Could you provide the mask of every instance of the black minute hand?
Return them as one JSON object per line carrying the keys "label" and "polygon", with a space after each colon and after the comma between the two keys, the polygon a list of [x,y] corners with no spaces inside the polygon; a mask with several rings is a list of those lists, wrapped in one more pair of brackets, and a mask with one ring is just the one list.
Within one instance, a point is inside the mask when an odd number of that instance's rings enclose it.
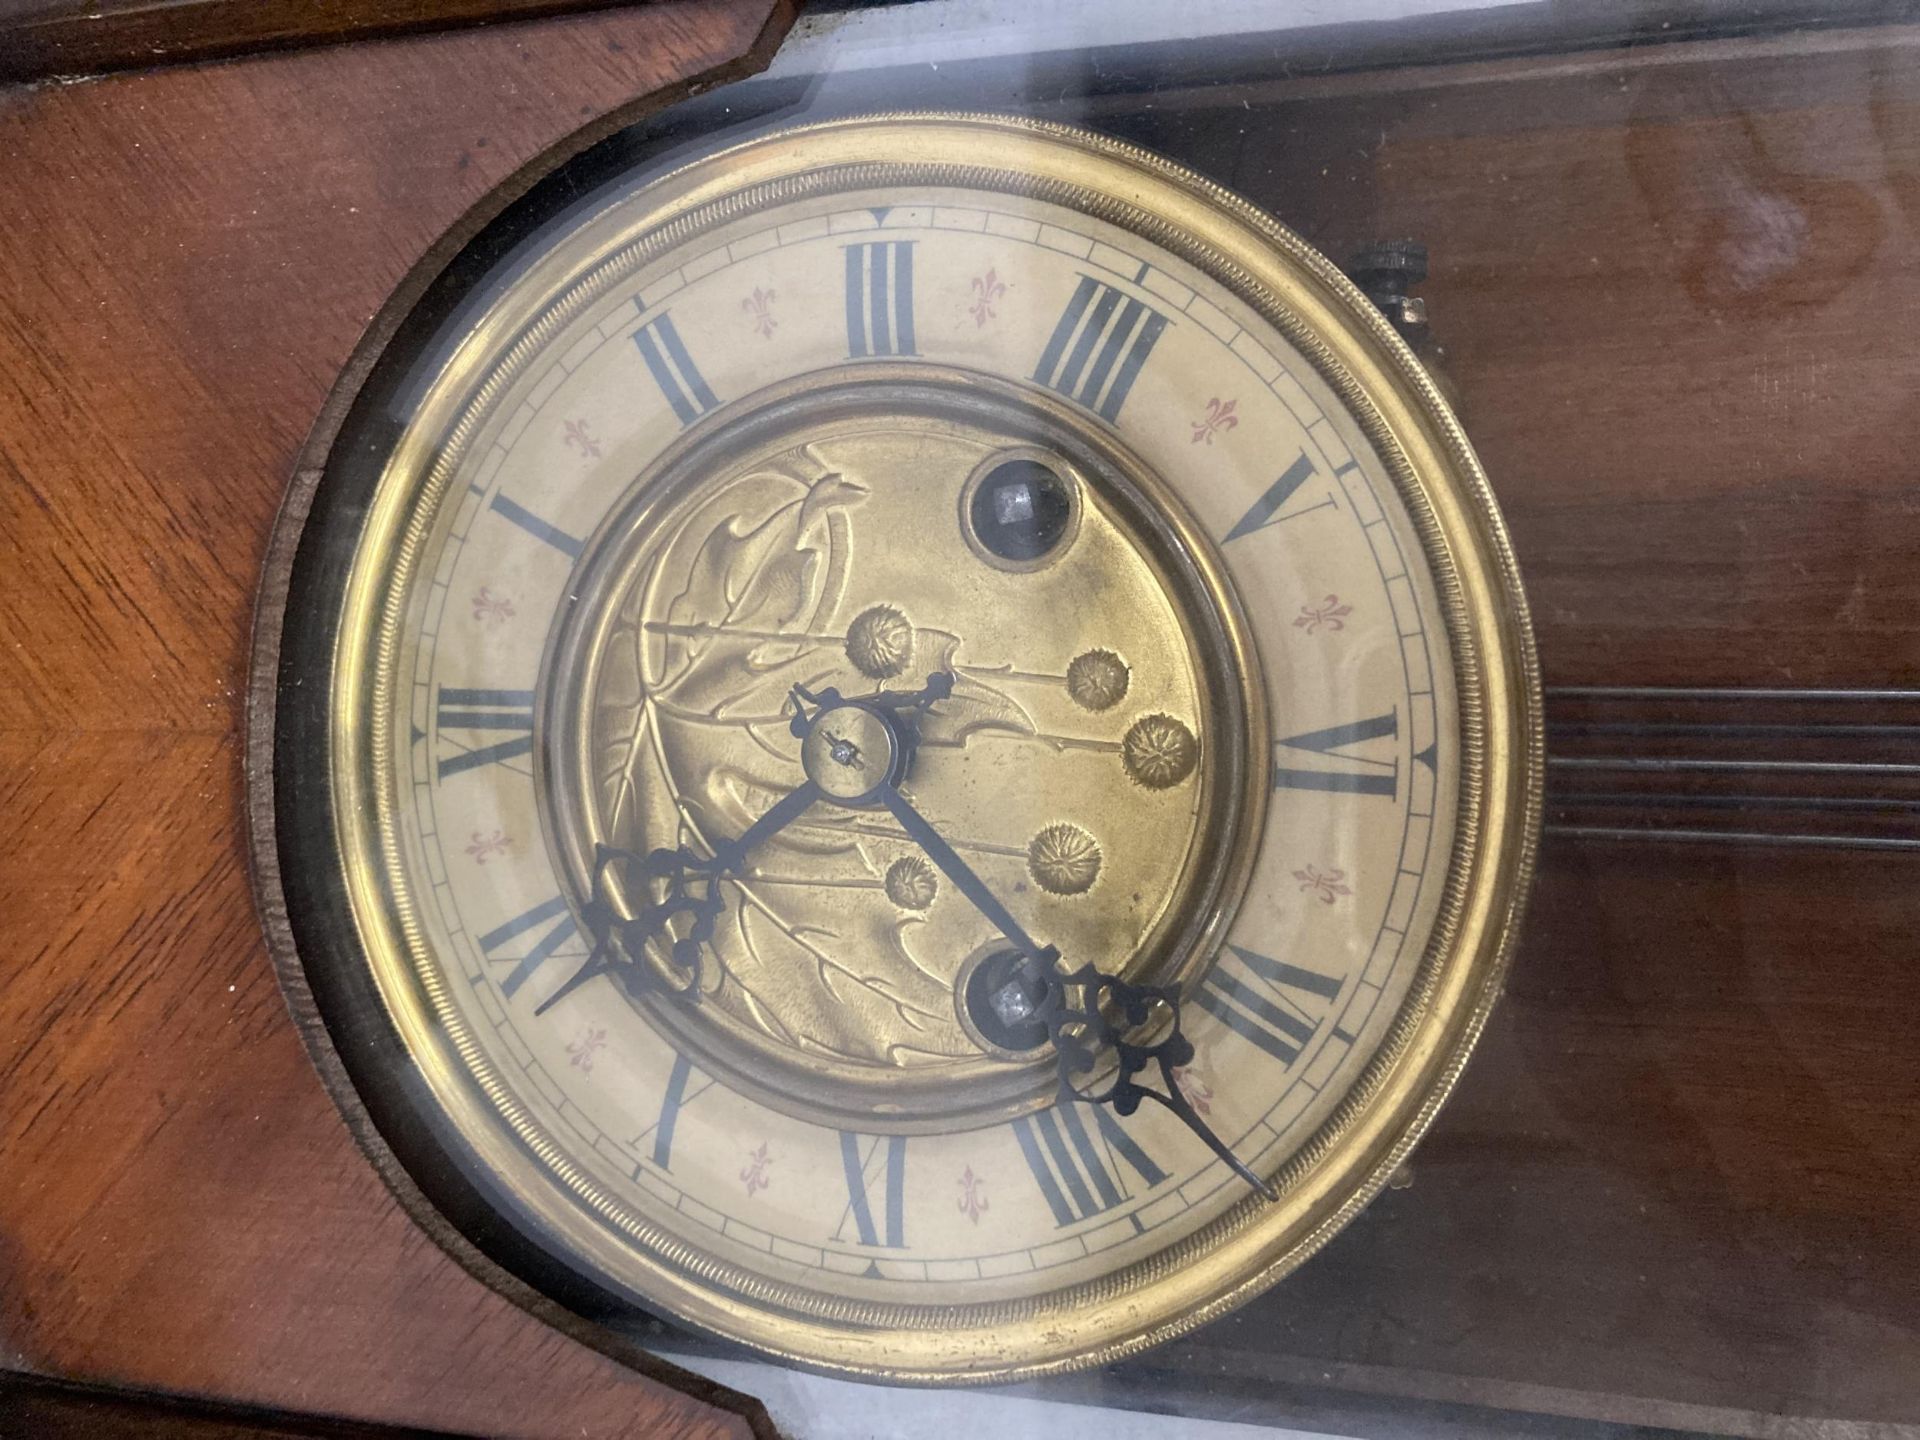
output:
{"label": "black minute hand", "polygon": [[882,801],[908,834],[986,918],[999,928],[1003,936],[1024,954],[1034,960],[1049,963],[1049,956],[1027,933],[962,858],[894,787],[888,786],[881,791]]}

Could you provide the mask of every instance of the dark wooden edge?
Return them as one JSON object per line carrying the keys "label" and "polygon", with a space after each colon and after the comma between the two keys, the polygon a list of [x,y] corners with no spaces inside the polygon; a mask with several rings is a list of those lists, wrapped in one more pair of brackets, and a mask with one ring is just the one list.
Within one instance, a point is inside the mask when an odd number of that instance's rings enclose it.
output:
{"label": "dark wooden edge", "polygon": [[[1488,1400],[1373,1385],[1366,1378],[1300,1362],[1267,1365],[1265,1357],[1250,1363],[1244,1352],[1200,1350],[1199,1360],[1184,1346],[1175,1358],[1150,1356],[1097,1374],[1056,1377],[1042,1387],[1021,1387],[993,1392],[1068,1404],[1147,1413],[1166,1413],[1175,1405],[1184,1419],[1382,1440],[1678,1440],[1682,1437],[1722,1433],[1710,1413],[1626,1420],[1573,1407],[1555,1408],[1556,1394],[1516,1385]],[[1205,1375],[1205,1385],[1195,1388],[1194,1374]],[[1839,1440],[1814,1433],[1805,1440]]]}
{"label": "dark wooden edge", "polygon": [[[1654,1440],[1684,1436],[1740,1436],[1755,1440],[1914,1440],[1895,1426],[1794,1416],[1785,1417],[1618,1393],[1591,1392],[1490,1377],[1464,1377],[1434,1370],[1252,1354],[1199,1342],[1110,1378],[1109,1404],[1130,1393],[1144,1399],[1174,1385],[1196,1413],[1377,1440],[1431,1440],[1438,1435],[1477,1440]],[[1197,1398],[1185,1378],[1197,1368],[1208,1377],[1205,1392]]]}
{"label": "dark wooden edge", "polygon": [[103,3],[63,5],[57,11],[11,20],[0,17],[0,81],[86,75],[108,71],[223,58],[256,51],[401,35],[489,22],[523,20],[634,3],[630,0],[120,0]]}
{"label": "dark wooden edge", "polygon": [[455,1432],[401,1427],[201,1399],[172,1393],[85,1384],[10,1371],[0,1371],[0,1440],[16,1436],[45,1440],[100,1440],[105,1437],[138,1437],[142,1440],[260,1440],[264,1437],[300,1437],[304,1440],[448,1440]]}
{"label": "dark wooden edge", "polygon": [[280,988],[319,1076],[357,1144],[408,1215],[465,1271],[534,1317],[574,1340],[679,1392],[740,1416],[762,1440],[778,1440],[778,1433],[759,1402],[652,1355],[628,1338],[581,1317],[540,1293],[476,1245],[440,1211],[407,1171],[375,1123],[326,1027],[294,942],[276,827],[275,752],[282,630],[302,534],[330,452],[357,398],[402,323],[456,255],[553,169],[625,128],[714,86],[763,70],[794,20],[793,0],[777,0],[766,24],[743,56],[611,111],[535,157],[473,207],[416,263],[367,328],[324,405],[301,451],[272,533],[254,613],[246,713],[245,761],[250,867],[255,899]]}
{"label": "dark wooden edge", "polygon": [[[9,19],[0,0],[0,82],[66,77],[228,58],[260,51],[356,41],[672,0],[101,0],[30,4],[35,12]],[[1670,0],[1651,14],[1644,0],[1589,0],[1582,6],[1539,5],[1533,14],[1454,12],[1384,22],[1338,22],[1289,32],[1282,68],[1304,73],[1650,44],[1798,29],[1905,22],[1920,17],[1917,0],[1750,0],[1733,7],[1720,0]],[[809,14],[858,9],[875,0],[810,0]]]}

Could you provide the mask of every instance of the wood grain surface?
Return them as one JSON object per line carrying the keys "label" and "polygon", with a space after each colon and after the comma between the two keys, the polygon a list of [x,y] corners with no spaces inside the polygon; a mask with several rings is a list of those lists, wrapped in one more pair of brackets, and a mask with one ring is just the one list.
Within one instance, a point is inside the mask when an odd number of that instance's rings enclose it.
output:
{"label": "wood grain surface", "polygon": [[0,80],[78,75],[253,52],[274,47],[336,42],[599,8],[629,0],[0,0]]}
{"label": "wood grain surface", "polygon": [[403,1217],[334,1115],[285,1012],[258,931],[246,874],[240,723],[252,597],[272,520],[298,448],[362,329],[405,272],[468,206],[574,128],[660,88],[738,68],[786,19],[775,0],[693,0],[634,11],[0,92],[0,187],[12,212],[0,233],[0,635],[0,1098],[0,1366],[303,1410],[495,1435],[744,1436],[748,1422],[634,1373],[538,1324],[464,1274]]}
{"label": "wood grain surface", "polygon": [[1233,86],[1229,104],[1211,87],[1061,106],[1198,165],[1274,212],[1338,260],[1380,238],[1414,235],[1430,247],[1433,273],[1423,291],[1514,538],[1533,602],[1548,685],[1867,687],[1920,686],[1920,570],[1909,563],[1920,522],[1912,459],[1920,436],[1920,351],[1909,335],[1920,205],[1920,71],[1913,28],[1888,27],[1767,40],[1664,45],[1517,62],[1451,65]]}

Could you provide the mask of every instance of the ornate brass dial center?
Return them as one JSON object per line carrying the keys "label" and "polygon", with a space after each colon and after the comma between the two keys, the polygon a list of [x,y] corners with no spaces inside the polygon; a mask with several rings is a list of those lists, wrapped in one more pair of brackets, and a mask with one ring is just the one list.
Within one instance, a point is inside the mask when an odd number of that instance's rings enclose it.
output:
{"label": "ornate brass dial center", "polygon": [[[994,930],[872,799],[894,780],[988,883],[1067,953],[1161,983],[1180,983],[1235,896],[1263,792],[1238,773],[1260,746],[1244,674],[1233,672],[1238,611],[1174,500],[1110,435],[980,376],[871,365],[772,390],[721,429],[695,432],[636,482],[588,546],[543,684],[543,723],[556,741],[542,796],[554,817],[546,833],[572,839],[563,868],[586,894],[592,845],[711,854],[807,779],[827,800],[763,845],[724,884],[729,898],[698,1002],[636,999],[702,1066],[768,1102],[905,1130],[1001,1116],[1043,1105],[1054,1091],[1050,1065],[983,1046],[955,1010],[960,970]],[[952,692],[895,728],[860,700],[915,689],[931,675],[951,676]],[[837,696],[800,737],[790,723],[794,688]],[[642,883],[619,897],[628,914],[660,899]]]}

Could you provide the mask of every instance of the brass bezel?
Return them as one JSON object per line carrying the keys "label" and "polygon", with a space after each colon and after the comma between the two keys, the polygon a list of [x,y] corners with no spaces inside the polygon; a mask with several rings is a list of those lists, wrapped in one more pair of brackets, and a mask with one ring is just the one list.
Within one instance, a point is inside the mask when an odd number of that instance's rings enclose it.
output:
{"label": "brass bezel", "polygon": [[[1542,749],[1537,664],[1516,565],[1482,471],[1431,382],[1387,324],[1325,259],[1252,206],[1178,166],[1122,143],[1052,124],[995,116],[895,114],[825,122],[747,141],[652,182],[626,233],[609,240],[591,216],[478,319],[435,378],[388,456],[345,590],[331,708],[337,836],[355,927],[391,1021],[444,1119],[556,1245],[609,1283],[625,1269],[637,1300],[786,1360],[843,1375],[916,1382],[1003,1381],[1106,1362],[1191,1329],[1272,1284],[1318,1248],[1383,1186],[1449,1093],[1500,989],[1532,863],[1541,806]],[[1019,1303],[945,1307],[842,1304],[832,1316],[797,1315],[769,1285],[719,1289],[714,1262],[672,1242],[650,1257],[620,1245],[562,1194],[561,1185],[593,1203],[594,1187],[555,1150],[501,1129],[499,1108],[474,1082],[476,1052],[448,1027],[415,956],[420,934],[387,879],[396,866],[391,771],[381,766],[390,709],[383,685],[397,647],[398,586],[421,540],[404,525],[418,495],[471,430],[494,382],[479,379],[539,345],[564,316],[535,302],[570,291],[592,266],[645,255],[769,199],[907,183],[1010,190],[1061,202],[1139,233],[1235,290],[1308,357],[1362,426],[1412,514],[1445,611],[1461,712],[1460,814],[1440,922],[1387,1041],[1340,1107],[1276,1177],[1284,1196],[1277,1206],[1250,1197],[1209,1227],[1130,1271]],[[1020,169],[997,169],[977,159],[1014,146]]]}

